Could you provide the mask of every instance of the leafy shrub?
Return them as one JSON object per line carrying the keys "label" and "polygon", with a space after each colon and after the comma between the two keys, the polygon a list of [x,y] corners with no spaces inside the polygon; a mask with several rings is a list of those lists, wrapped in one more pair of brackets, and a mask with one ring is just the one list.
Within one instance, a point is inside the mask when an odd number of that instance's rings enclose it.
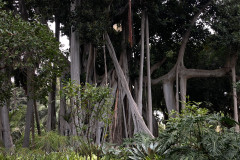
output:
{"label": "leafy shrub", "polygon": [[51,131],[52,132],[47,132],[42,136],[38,136],[36,137],[34,147],[38,149],[42,150],[49,153],[50,152],[62,152],[66,150],[67,150],[70,145],[68,139],[68,137],[59,135],[57,132]]}
{"label": "leafy shrub", "polygon": [[240,149],[240,134],[235,132],[233,127],[236,123],[236,122],[220,113],[209,114],[207,109],[199,108],[200,103],[194,102],[186,102],[186,107],[181,114],[173,113],[175,116],[175,118],[170,118],[166,125],[166,129],[159,133],[159,137],[153,139],[146,135],[137,135],[132,139],[128,139],[126,144],[128,147],[127,151],[130,159],[154,159],[158,160],[165,159],[170,160],[183,159],[214,160],[218,159],[223,160],[230,160],[239,159]]}
{"label": "leafy shrub", "polygon": [[[103,123],[105,129],[103,130],[108,130],[106,129],[110,123],[111,118],[110,116],[112,113],[111,109],[112,103],[111,91],[109,87],[106,86],[102,87],[98,87],[95,85],[91,85],[87,83],[84,85],[78,85],[72,81],[71,80],[67,82],[66,81],[65,85],[61,91],[61,96],[65,96],[67,100],[68,114],[63,118],[68,122],[74,121],[75,120],[71,117],[77,117],[79,122],[78,123],[74,122],[76,128],[78,133],[78,135],[85,135],[89,141],[92,137],[90,137],[96,133],[92,133],[90,128],[97,124],[98,123]],[[103,137],[106,137],[106,133],[105,131]]]}

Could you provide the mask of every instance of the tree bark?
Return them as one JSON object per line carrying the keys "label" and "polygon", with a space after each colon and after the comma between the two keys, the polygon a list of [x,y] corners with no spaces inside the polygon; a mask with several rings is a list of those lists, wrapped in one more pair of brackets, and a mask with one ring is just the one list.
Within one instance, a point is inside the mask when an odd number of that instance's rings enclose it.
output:
{"label": "tree bark", "polygon": [[[4,102],[2,107],[0,104],[0,143],[2,140],[4,147],[8,149],[13,147],[13,143],[11,135],[10,125],[9,118],[9,100],[5,100],[5,102]],[[9,74],[6,74],[6,71],[5,66],[3,62],[5,61],[1,59],[0,60],[0,67],[4,69],[2,69],[0,70],[0,74],[2,74],[6,76],[3,82],[3,86],[5,86],[9,85],[10,79],[10,78]]]}
{"label": "tree bark", "polygon": [[141,22],[141,45],[140,60],[139,76],[139,82],[138,93],[138,97],[137,104],[139,108],[139,112],[142,116],[142,102],[143,86],[143,75],[144,59],[144,37],[145,33],[144,35],[145,27],[145,12],[143,9],[142,13]]}
{"label": "tree bark", "polygon": [[27,105],[26,119],[25,128],[25,132],[23,142],[23,146],[24,148],[29,147],[30,141],[30,131],[31,127],[32,119],[34,104],[34,94],[33,85],[32,80],[33,82],[34,71],[31,67],[27,68],[27,98],[28,96]]}
{"label": "tree bark", "polygon": [[172,111],[176,111],[176,107],[175,103],[176,105],[175,99],[173,87],[173,81],[164,81],[163,83],[163,87],[164,97],[167,108],[169,115]]}
{"label": "tree bark", "polygon": [[153,133],[153,125],[152,118],[153,120],[152,114],[153,116],[152,109],[152,99],[151,82],[151,75],[150,58],[149,37],[149,29],[148,14],[146,14],[146,47],[147,63],[147,76],[148,82],[147,80],[148,100],[148,109],[147,113],[148,125],[149,130]]}
{"label": "tree bark", "polygon": [[[71,33],[70,46],[71,64],[71,80],[75,82],[76,84],[80,84],[80,72],[81,74],[80,67],[80,47],[79,34],[78,32],[74,30],[74,26],[71,26]],[[74,12],[76,7],[80,4],[79,0],[75,0],[71,5],[71,11]]]}
{"label": "tree bark", "polygon": [[39,114],[38,113],[36,100],[34,100],[34,108],[36,123],[37,127],[38,135],[41,136],[41,131],[39,119]]}
{"label": "tree bark", "polygon": [[[239,122],[238,117],[239,115],[238,116],[238,111],[237,96],[237,91],[235,86],[233,85],[236,84],[236,74],[235,65],[234,65],[231,70],[232,70],[232,76],[233,90],[233,100],[234,104],[233,102],[234,106],[234,119],[238,124]],[[236,132],[239,132],[239,126],[240,125],[236,124],[235,129]]]}
{"label": "tree bark", "polygon": [[187,78],[183,76],[180,76],[180,92],[181,98],[180,96],[181,100],[181,109],[184,109],[185,107],[186,98],[187,92]]}
{"label": "tree bark", "polygon": [[2,135],[3,143],[5,148],[11,148],[13,145],[10,129],[9,116],[8,108],[6,102],[3,107],[0,107],[1,112],[0,110],[1,115]]}
{"label": "tree bark", "polygon": [[116,70],[118,78],[123,88],[123,89],[127,96],[129,103],[129,104],[131,111],[135,129],[134,130],[135,133],[142,132],[148,134],[153,137],[152,133],[150,132],[145,123],[139,111],[138,107],[133,98],[130,92],[128,84],[123,72],[119,64],[116,56],[115,51],[113,47],[110,39],[107,33],[105,33],[107,47],[109,51],[109,53],[113,61],[114,66]]}
{"label": "tree bark", "polygon": [[[71,32],[70,47],[71,65],[71,79],[76,85],[80,85],[80,76],[81,72],[80,61],[80,47],[79,34],[78,32],[74,30],[74,26],[71,26]],[[72,118],[71,130],[71,134],[76,135],[77,135],[77,132],[75,124],[78,124],[76,116],[70,118]],[[71,5],[71,12],[75,12],[76,7],[79,5],[80,1],[81,0],[75,0]]]}

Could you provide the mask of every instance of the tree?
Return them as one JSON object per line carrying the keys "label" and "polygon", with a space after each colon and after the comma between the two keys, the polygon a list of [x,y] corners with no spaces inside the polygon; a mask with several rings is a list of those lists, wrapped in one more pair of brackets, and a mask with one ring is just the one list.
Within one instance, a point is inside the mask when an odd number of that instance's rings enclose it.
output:
{"label": "tree", "polygon": [[[24,20],[16,14],[14,14],[11,11],[1,10],[2,17],[1,20],[1,56],[5,62],[1,64],[4,68],[8,67],[11,70],[17,69],[21,70],[26,71],[27,79],[27,86],[26,90],[28,97],[28,107],[26,117],[26,124],[24,142],[24,147],[29,147],[29,140],[30,128],[32,120],[33,111],[34,99],[41,99],[45,97],[46,93],[42,95],[40,93],[38,96],[33,92],[40,91],[39,93],[48,87],[46,84],[49,82],[50,78],[54,72],[57,74],[61,71],[61,66],[64,66],[64,61],[61,57],[61,53],[60,53],[58,48],[58,44],[52,35],[47,26],[40,23],[37,19],[33,19],[33,22],[29,22]],[[55,64],[55,69],[52,68],[52,63]],[[2,112],[2,114],[6,114],[6,112]],[[26,85],[26,83],[22,85]]]}

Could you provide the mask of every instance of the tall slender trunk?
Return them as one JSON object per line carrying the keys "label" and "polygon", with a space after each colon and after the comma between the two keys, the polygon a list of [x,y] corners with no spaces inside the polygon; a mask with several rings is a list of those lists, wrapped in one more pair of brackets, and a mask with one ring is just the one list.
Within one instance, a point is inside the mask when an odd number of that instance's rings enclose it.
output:
{"label": "tall slender trunk", "polygon": [[[238,123],[239,123],[238,116],[239,116],[238,113],[237,97],[237,95],[236,87],[234,87],[233,85],[233,95],[234,109],[234,120]],[[235,84],[236,82],[236,72],[235,65],[234,65],[231,70],[232,70],[232,83]],[[239,125],[237,124],[235,128],[235,131],[238,132],[239,132]]]}
{"label": "tall slender trunk", "polygon": [[[80,84],[80,72],[81,74],[80,65],[80,43],[78,33],[77,31],[74,31],[74,26],[71,27],[71,32],[70,47],[71,63],[71,80],[75,82],[76,84]],[[75,0],[71,5],[71,11],[74,12],[76,7],[78,6],[79,2],[79,0]]]}
{"label": "tall slender trunk", "polygon": [[143,85],[143,75],[144,59],[144,39],[145,23],[145,12],[143,9],[142,13],[141,24],[141,45],[140,60],[139,76],[139,78],[138,97],[137,104],[139,108],[139,112],[142,116],[142,101]]}
{"label": "tall slender trunk", "polygon": [[34,94],[33,85],[32,80],[33,82],[34,71],[31,67],[27,68],[27,98],[28,96],[27,103],[27,110],[26,115],[25,132],[23,142],[23,147],[29,147],[30,141],[30,131],[32,120],[33,111],[34,105]]}
{"label": "tall slender trunk", "polygon": [[[78,32],[74,30],[74,26],[71,26],[71,32],[70,47],[71,65],[71,79],[76,85],[80,85],[80,76],[81,72],[80,61],[80,45],[79,34]],[[76,124],[80,123],[78,122],[77,121],[77,117],[75,116],[72,117],[71,132],[72,135],[77,135]],[[76,7],[79,5],[80,1],[81,0],[75,0],[71,5],[71,11],[74,12],[75,12]],[[73,101],[75,101],[74,98]]]}
{"label": "tall slender trunk", "polygon": [[153,116],[152,111],[152,99],[151,82],[151,75],[150,58],[149,37],[149,29],[148,14],[146,14],[146,47],[147,63],[147,76],[148,82],[147,80],[148,100],[148,109],[147,113],[148,125],[149,130],[153,133],[153,125],[152,118],[153,120],[152,114]]}
{"label": "tall slender trunk", "polygon": [[132,47],[133,43],[132,37],[133,39],[132,34],[132,9],[131,4],[132,4],[131,0],[128,0],[128,8],[129,6],[128,11],[128,27],[129,31],[128,34],[129,32],[128,40],[131,47]]}
{"label": "tall slender trunk", "polygon": [[39,114],[38,113],[36,100],[34,100],[34,106],[35,118],[37,127],[38,135],[40,136],[41,135],[41,131],[39,118]]}

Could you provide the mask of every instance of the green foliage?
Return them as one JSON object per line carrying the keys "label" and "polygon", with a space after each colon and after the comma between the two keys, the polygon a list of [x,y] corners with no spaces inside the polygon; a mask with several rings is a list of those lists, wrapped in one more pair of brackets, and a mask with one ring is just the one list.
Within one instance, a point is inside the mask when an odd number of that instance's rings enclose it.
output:
{"label": "green foliage", "polygon": [[89,0],[87,1],[82,1],[81,4],[76,9],[72,16],[72,20],[71,20],[75,30],[79,32],[81,43],[91,43],[97,46],[98,45],[102,43],[102,37],[105,30],[107,29],[110,22],[109,13],[109,8],[108,8],[111,2],[110,0]]}
{"label": "green foliage", "polygon": [[45,153],[39,150],[32,150],[26,149],[22,149],[13,154],[2,154],[0,151],[0,159],[3,160],[13,160],[11,159],[20,160],[57,160],[97,160],[97,158],[94,154],[91,158],[89,157],[85,157],[81,156],[77,153],[73,151],[57,152]]}
{"label": "green foliage", "polygon": [[[0,0],[0,61],[1,65],[4,69],[8,69],[8,73],[1,74],[1,76],[9,78],[10,72],[14,70],[25,73],[22,75],[26,76],[26,68],[31,68],[35,70],[34,85],[35,91],[38,91],[38,96],[37,94],[36,99],[44,99],[47,94],[49,89],[49,85],[51,81],[53,76],[60,74],[62,69],[65,67],[65,58],[61,53],[59,49],[59,44],[54,37],[48,26],[41,23],[38,17],[34,17],[31,22],[23,20],[18,14],[14,14],[13,12],[8,10],[4,10],[4,4]],[[1,87],[1,97],[0,101],[4,101],[4,97],[10,98],[9,95],[10,90],[3,92],[4,87]],[[8,84],[9,79],[4,82],[0,81],[0,86]],[[26,85],[26,81],[22,86]],[[2,77],[1,80],[5,80]],[[2,99],[2,95],[4,96]]]}
{"label": "green foliage", "polygon": [[59,135],[58,133],[51,131],[52,132],[47,132],[42,136],[37,136],[35,140],[34,147],[35,147],[42,150],[46,152],[62,152],[64,151],[70,146],[68,141],[68,137]]}
{"label": "green foliage", "polygon": [[[148,160],[152,159],[151,160],[157,159],[160,160],[161,158],[161,157],[157,155],[160,151],[160,147],[162,146],[158,143],[160,142],[155,141],[147,135],[141,134],[137,134],[139,135],[135,135],[134,139],[130,140],[130,142],[133,141],[133,144],[130,144],[130,147],[128,148],[129,154],[130,152],[129,158],[135,160],[141,160],[143,159]],[[128,141],[127,143],[129,143]]]}
{"label": "green foliage", "polygon": [[124,146],[116,146],[111,144],[105,143],[104,145],[103,143],[102,149],[102,153],[104,157],[102,158],[105,160],[113,160],[117,159],[115,160],[119,159],[123,160],[128,159],[128,152],[126,147]]}
{"label": "green foliage", "polygon": [[6,85],[7,78],[4,74],[0,72],[0,107],[1,107],[6,103],[10,96],[11,97],[12,95],[11,90],[12,84],[11,86],[8,82]]}
{"label": "green foliage", "polygon": [[[95,85],[91,85],[86,83],[85,85],[76,85],[76,83],[69,81],[70,82],[66,82],[65,86],[61,92],[61,96],[65,96],[68,102],[67,105],[69,109],[70,113],[66,116],[64,117],[66,121],[70,122],[71,121],[72,121],[71,117],[73,117],[77,116],[80,121],[85,123],[84,125],[76,124],[75,124],[79,132],[84,133],[85,131],[87,135],[91,133],[90,132],[89,130],[91,126],[95,121],[102,122],[107,126],[110,124],[111,107],[112,99],[110,92],[110,90],[107,86],[105,87],[96,87]],[[84,115],[81,113],[85,113]]]}
{"label": "green foliage", "polygon": [[237,144],[240,142],[240,137],[238,133],[234,132],[233,128],[229,129],[223,125],[228,118],[224,117],[222,113],[208,114],[208,110],[197,107],[202,103],[192,102],[186,102],[186,109],[183,110],[181,114],[178,115],[174,118],[170,118],[167,124],[165,132],[160,133],[159,140],[161,145],[162,151],[159,153],[163,154],[172,159],[178,158],[187,159],[185,158],[196,159],[237,159],[240,149]]}
{"label": "green foliage", "polygon": [[6,159],[16,158],[23,159],[42,159],[40,158],[49,159],[63,159],[67,157],[75,159],[76,158],[81,159],[81,157],[88,157],[94,159],[100,158],[105,160],[114,159],[130,159],[161,160],[166,159],[170,160],[181,159],[186,159],[213,160],[217,159],[226,160],[232,159],[231,160],[238,159],[240,152],[240,135],[234,131],[234,128],[228,128],[229,124],[233,125],[237,123],[220,113],[209,114],[207,109],[199,108],[200,103],[196,102],[186,102],[185,107],[180,114],[174,113],[175,117],[170,118],[166,125],[166,129],[162,130],[157,138],[152,138],[146,135],[142,134],[135,135],[135,137],[131,139],[127,139],[122,146],[118,147],[111,145],[105,144],[101,147],[97,146],[83,138],[77,137],[66,137],[60,136],[56,133],[50,132],[43,136],[36,138],[35,150],[21,149],[10,155],[3,152],[0,155]]}
{"label": "green foliage", "polygon": [[174,113],[175,117],[174,118],[170,118],[166,125],[166,129],[160,132],[158,137],[153,139],[146,135],[137,135],[132,139],[128,139],[124,144],[128,146],[127,149],[128,153],[127,154],[130,159],[166,159],[170,160],[181,159],[193,159],[212,160],[219,159],[226,160],[233,159],[238,159],[240,151],[240,135],[234,131],[234,128],[226,128],[237,123],[236,122],[220,113],[209,114],[207,109],[199,108],[200,103],[194,102],[186,102],[186,107],[181,114]]}

